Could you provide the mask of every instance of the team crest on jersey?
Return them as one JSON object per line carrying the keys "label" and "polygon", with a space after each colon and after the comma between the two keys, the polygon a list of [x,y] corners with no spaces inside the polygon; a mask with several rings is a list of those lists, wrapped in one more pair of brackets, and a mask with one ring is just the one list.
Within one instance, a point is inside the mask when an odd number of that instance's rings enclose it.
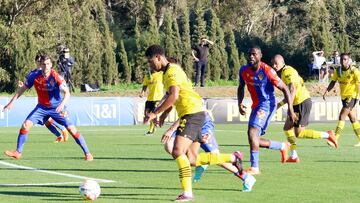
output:
{"label": "team crest on jersey", "polygon": [[262,80],[264,77],[265,76],[261,73],[259,73],[258,76],[259,80]]}
{"label": "team crest on jersey", "polygon": [[55,85],[55,82],[52,78],[49,82],[52,87],[56,86]]}

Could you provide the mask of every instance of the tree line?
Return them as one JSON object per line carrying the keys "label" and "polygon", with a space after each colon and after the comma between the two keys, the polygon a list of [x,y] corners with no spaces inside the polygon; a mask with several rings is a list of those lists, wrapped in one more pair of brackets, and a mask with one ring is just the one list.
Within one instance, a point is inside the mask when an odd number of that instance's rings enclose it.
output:
{"label": "tree line", "polygon": [[75,85],[86,83],[97,83],[102,86],[120,83],[141,82],[148,67],[144,52],[149,45],[157,43],[164,47],[168,56],[177,58],[188,75],[193,76],[193,61],[190,49],[199,42],[200,37],[205,36],[215,43],[210,50],[207,76],[207,80],[237,80],[238,68],[246,63],[246,53],[249,46],[257,45],[261,47],[264,53],[264,61],[269,63],[273,55],[282,54],[288,63],[298,69],[300,73],[307,74],[307,66],[311,61],[311,51],[323,50],[328,58],[334,49],[340,52],[351,52],[353,59],[359,61],[360,55],[360,1],[356,0],[260,0],[256,1],[246,0],[91,0],[0,0],[0,91],[12,91],[16,88],[17,80],[24,80],[26,73],[35,68],[34,58],[37,53],[50,53],[56,62],[58,55],[57,48],[61,45],[66,45],[76,60],[72,75]]}

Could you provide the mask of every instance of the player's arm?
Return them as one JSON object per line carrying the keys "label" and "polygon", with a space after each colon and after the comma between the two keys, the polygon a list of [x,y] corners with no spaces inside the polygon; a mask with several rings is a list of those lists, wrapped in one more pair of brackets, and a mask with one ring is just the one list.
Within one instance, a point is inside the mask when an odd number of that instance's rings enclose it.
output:
{"label": "player's arm", "polygon": [[147,86],[143,85],[145,86],[142,86],[142,89],[139,96],[141,98],[145,96],[145,91],[146,93]]}
{"label": "player's arm", "polygon": [[157,115],[158,115],[172,107],[178,98],[180,89],[178,86],[170,86],[167,97],[166,98],[154,111],[155,112],[150,112],[146,117],[144,121],[144,123],[148,123],[157,117]]}
{"label": "player's arm", "polygon": [[[295,97],[296,91],[296,89],[293,83],[290,83],[288,86],[288,87],[290,94],[290,99],[293,103]],[[277,108],[279,108],[288,102],[287,101],[284,97],[284,99],[280,101],[277,105]]]}
{"label": "player's arm", "polygon": [[4,106],[3,111],[8,110],[9,110],[13,107],[13,103],[29,88],[25,85],[22,85],[22,86],[18,88],[15,94],[9,102],[9,103]]}
{"label": "player's arm", "polygon": [[63,109],[68,100],[69,100],[70,96],[70,92],[68,87],[65,81],[63,81],[59,87],[61,92],[64,94],[63,98],[61,102],[56,109],[56,112],[61,112]]}
{"label": "player's arm", "polygon": [[199,61],[200,60],[196,57],[195,53],[195,50],[192,50],[192,55],[195,61]]}
{"label": "player's arm", "polygon": [[241,115],[245,115],[246,113],[246,106],[242,104],[244,98],[245,92],[245,83],[241,81],[243,80],[240,77],[240,81],[237,91],[237,95],[239,111]]}
{"label": "player's arm", "polygon": [[167,142],[171,137],[172,135],[178,127],[180,123],[180,119],[177,120],[177,121],[172,124],[169,128],[163,135],[161,139],[161,141],[163,144]]}
{"label": "player's arm", "polygon": [[206,39],[202,39],[205,40],[206,43],[212,46],[214,43],[213,41]]}
{"label": "player's arm", "polygon": [[336,81],[332,80],[329,84],[328,86],[323,94],[323,99],[326,100],[326,97],[325,99],[327,92],[328,92],[332,90],[336,83]]}
{"label": "player's arm", "polygon": [[283,92],[285,100],[288,106],[288,116],[290,117],[291,121],[295,122],[297,119],[297,117],[294,112],[293,107],[293,100],[291,98],[289,89],[282,80],[279,80],[279,81],[275,86],[280,90]]}

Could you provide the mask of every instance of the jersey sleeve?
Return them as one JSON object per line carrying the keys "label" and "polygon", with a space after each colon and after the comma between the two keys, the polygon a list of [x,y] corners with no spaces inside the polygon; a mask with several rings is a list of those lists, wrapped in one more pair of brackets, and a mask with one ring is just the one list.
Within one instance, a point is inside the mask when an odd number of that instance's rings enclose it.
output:
{"label": "jersey sleeve", "polygon": [[166,79],[167,86],[168,88],[172,86],[179,86],[181,83],[181,79],[180,74],[176,68],[172,68],[168,70],[169,72]]}
{"label": "jersey sleeve", "polygon": [[245,68],[245,66],[242,66],[239,70],[239,84],[243,86],[245,85],[245,82],[243,77],[242,74]]}
{"label": "jersey sleeve", "polygon": [[357,83],[360,83],[360,71],[356,68],[354,68],[354,73],[355,79]]}
{"label": "jersey sleeve", "polygon": [[26,76],[25,83],[24,82],[25,86],[29,88],[29,89],[33,86],[34,82],[35,78],[36,80],[36,76],[35,72],[31,72]]}
{"label": "jersey sleeve", "polygon": [[341,67],[340,67],[336,69],[335,70],[331,78],[332,81],[337,81],[338,79],[338,72],[340,68],[341,70]]}
{"label": "jersey sleeve", "polygon": [[281,81],[279,77],[277,75],[275,71],[276,70],[274,70],[269,66],[265,64],[264,65],[264,69],[266,74],[270,81],[274,86],[278,86],[280,81]]}
{"label": "jersey sleeve", "polygon": [[295,72],[296,71],[292,71],[290,68],[289,70],[285,70],[282,77],[281,78],[283,82],[287,85],[288,85],[294,81],[296,81],[298,76]]}
{"label": "jersey sleeve", "polygon": [[143,86],[148,86],[149,82],[149,80],[147,76],[148,75],[145,75],[143,81]]}

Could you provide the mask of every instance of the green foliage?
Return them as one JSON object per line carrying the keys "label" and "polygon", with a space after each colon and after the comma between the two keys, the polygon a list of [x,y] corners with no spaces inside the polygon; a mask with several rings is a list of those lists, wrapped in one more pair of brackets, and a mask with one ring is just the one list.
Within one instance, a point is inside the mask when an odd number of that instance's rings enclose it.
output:
{"label": "green foliage", "polygon": [[282,53],[287,63],[297,68],[301,74],[306,74],[311,52],[315,50],[324,50],[327,58],[334,49],[343,52],[351,52],[353,60],[360,61],[360,0],[342,0],[294,1],[244,0],[240,3],[236,0],[219,1],[189,0],[184,1],[168,0],[113,0],[109,1],[97,0],[90,1],[86,0],[35,0],[0,0],[0,90],[13,91],[18,80],[23,80],[27,73],[35,66],[33,59],[38,52],[46,52],[52,56],[55,64],[59,54],[57,49],[59,45],[66,45],[76,60],[72,73],[73,81],[77,86],[81,83],[98,83],[102,85],[118,84],[120,77],[124,81],[142,82],[143,72],[149,68],[143,52],[151,44],[163,44],[168,56],[179,58],[182,66],[189,77],[193,75],[193,59],[191,55],[191,47],[198,44],[200,37],[205,36],[216,44],[210,49],[207,80],[236,79],[238,68],[246,63],[244,54],[250,46],[257,45],[261,47],[264,53],[263,60],[268,63],[273,55]]}
{"label": "green foliage", "polygon": [[131,70],[129,65],[128,60],[127,54],[124,45],[123,40],[121,40],[120,43],[120,50],[119,57],[120,55],[119,68],[119,73],[121,74],[122,78],[125,83],[130,83],[131,81]]}
{"label": "green foliage", "polygon": [[240,67],[239,56],[237,46],[236,46],[234,34],[232,30],[229,30],[227,34],[227,45],[228,45],[226,49],[228,53],[229,57],[228,56],[228,61],[230,72],[230,79],[235,80],[238,78],[238,71]]}

